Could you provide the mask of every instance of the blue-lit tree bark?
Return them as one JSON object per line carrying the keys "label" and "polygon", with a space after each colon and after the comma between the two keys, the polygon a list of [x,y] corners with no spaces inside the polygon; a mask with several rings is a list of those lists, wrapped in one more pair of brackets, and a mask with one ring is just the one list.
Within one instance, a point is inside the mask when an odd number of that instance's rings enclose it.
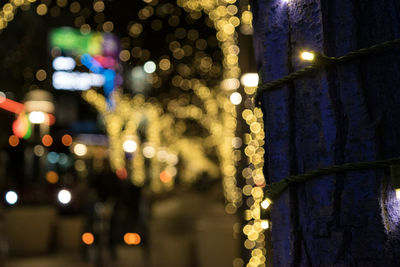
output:
{"label": "blue-lit tree bark", "polygon": [[[386,52],[320,72],[309,78],[301,79],[278,90],[263,94],[262,107],[264,114],[266,137],[265,174],[270,182],[277,181],[289,175],[302,173],[321,167],[348,162],[370,161],[400,156],[400,49],[394,49]],[[400,203],[396,200],[389,182],[388,173],[383,170],[345,172],[347,173],[328,176],[292,187],[274,205],[271,212],[272,228],[273,261],[275,266],[400,266]],[[400,37],[400,0],[292,0],[287,2],[282,0],[253,0],[252,5],[254,16],[254,41],[257,63],[264,82],[272,81],[306,65],[297,59],[301,50],[316,50],[331,56],[341,56],[351,51]]]}

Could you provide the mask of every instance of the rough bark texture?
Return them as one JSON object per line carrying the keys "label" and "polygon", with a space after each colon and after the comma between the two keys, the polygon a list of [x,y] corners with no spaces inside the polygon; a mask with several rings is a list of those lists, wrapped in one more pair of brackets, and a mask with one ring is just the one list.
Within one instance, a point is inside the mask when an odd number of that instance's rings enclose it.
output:
{"label": "rough bark texture", "polygon": [[[384,53],[321,72],[312,77],[298,80],[292,84],[273,92],[263,94],[262,105],[264,114],[266,137],[265,174],[269,181],[277,181],[291,174],[301,173],[321,167],[348,162],[370,161],[400,156],[400,49],[394,49]],[[372,170],[334,175],[302,184],[290,189],[275,203],[271,214],[272,224],[272,239],[274,254],[274,266],[400,266],[400,206],[388,181],[388,173],[381,170]],[[272,81],[304,66],[297,58],[301,50],[321,51],[330,56],[341,56],[351,51],[385,41],[400,38],[400,2],[396,0],[299,0],[286,2],[282,0],[260,0],[251,2],[254,15],[254,41],[257,63],[264,82]]]}

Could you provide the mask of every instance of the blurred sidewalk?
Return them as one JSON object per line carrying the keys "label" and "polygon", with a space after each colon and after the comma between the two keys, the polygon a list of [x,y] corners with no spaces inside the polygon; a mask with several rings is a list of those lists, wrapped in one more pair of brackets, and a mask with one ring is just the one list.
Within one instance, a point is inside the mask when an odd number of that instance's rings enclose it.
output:
{"label": "blurred sidewalk", "polygon": [[4,266],[7,267],[75,267],[139,267],[145,267],[143,261],[141,249],[136,247],[119,247],[118,250],[118,259],[114,261],[107,257],[105,257],[103,264],[95,263],[91,259],[91,262],[85,261],[81,255],[76,253],[59,253],[50,255],[46,255],[27,257],[18,257],[7,259]]}

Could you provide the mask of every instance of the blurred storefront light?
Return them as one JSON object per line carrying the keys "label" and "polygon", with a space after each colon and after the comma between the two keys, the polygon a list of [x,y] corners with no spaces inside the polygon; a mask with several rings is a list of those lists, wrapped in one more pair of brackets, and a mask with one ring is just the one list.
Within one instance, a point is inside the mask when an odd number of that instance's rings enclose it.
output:
{"label": "blurred storefront light", "polygon": [[53,68],[56,70],[72,70],[75,68],[76,64],[75,59],[74,59],[71,57],[64,57],[60,56],[55,58],[54,59],[52,63]]}
{"label": "blurred storefront light", "polygon": [[60,71],[56,71],[53,75],[53,88],[60,90],[89,90],[92,86],[99,87],[103,86],[105,83],[105,76],[100,74],[94,73],[69,72]]}

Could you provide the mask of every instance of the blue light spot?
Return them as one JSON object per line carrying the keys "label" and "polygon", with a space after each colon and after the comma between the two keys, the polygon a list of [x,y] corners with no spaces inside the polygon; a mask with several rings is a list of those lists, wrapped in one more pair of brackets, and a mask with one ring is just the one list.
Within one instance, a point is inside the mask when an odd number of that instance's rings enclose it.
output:
{"label": "blue light spot", "polygon": [[47,159],[48,161],[53,164],[57,163],[59,161],[59,157],[58,153],[54,152],[50,152],[49,154],[48,152]]}

